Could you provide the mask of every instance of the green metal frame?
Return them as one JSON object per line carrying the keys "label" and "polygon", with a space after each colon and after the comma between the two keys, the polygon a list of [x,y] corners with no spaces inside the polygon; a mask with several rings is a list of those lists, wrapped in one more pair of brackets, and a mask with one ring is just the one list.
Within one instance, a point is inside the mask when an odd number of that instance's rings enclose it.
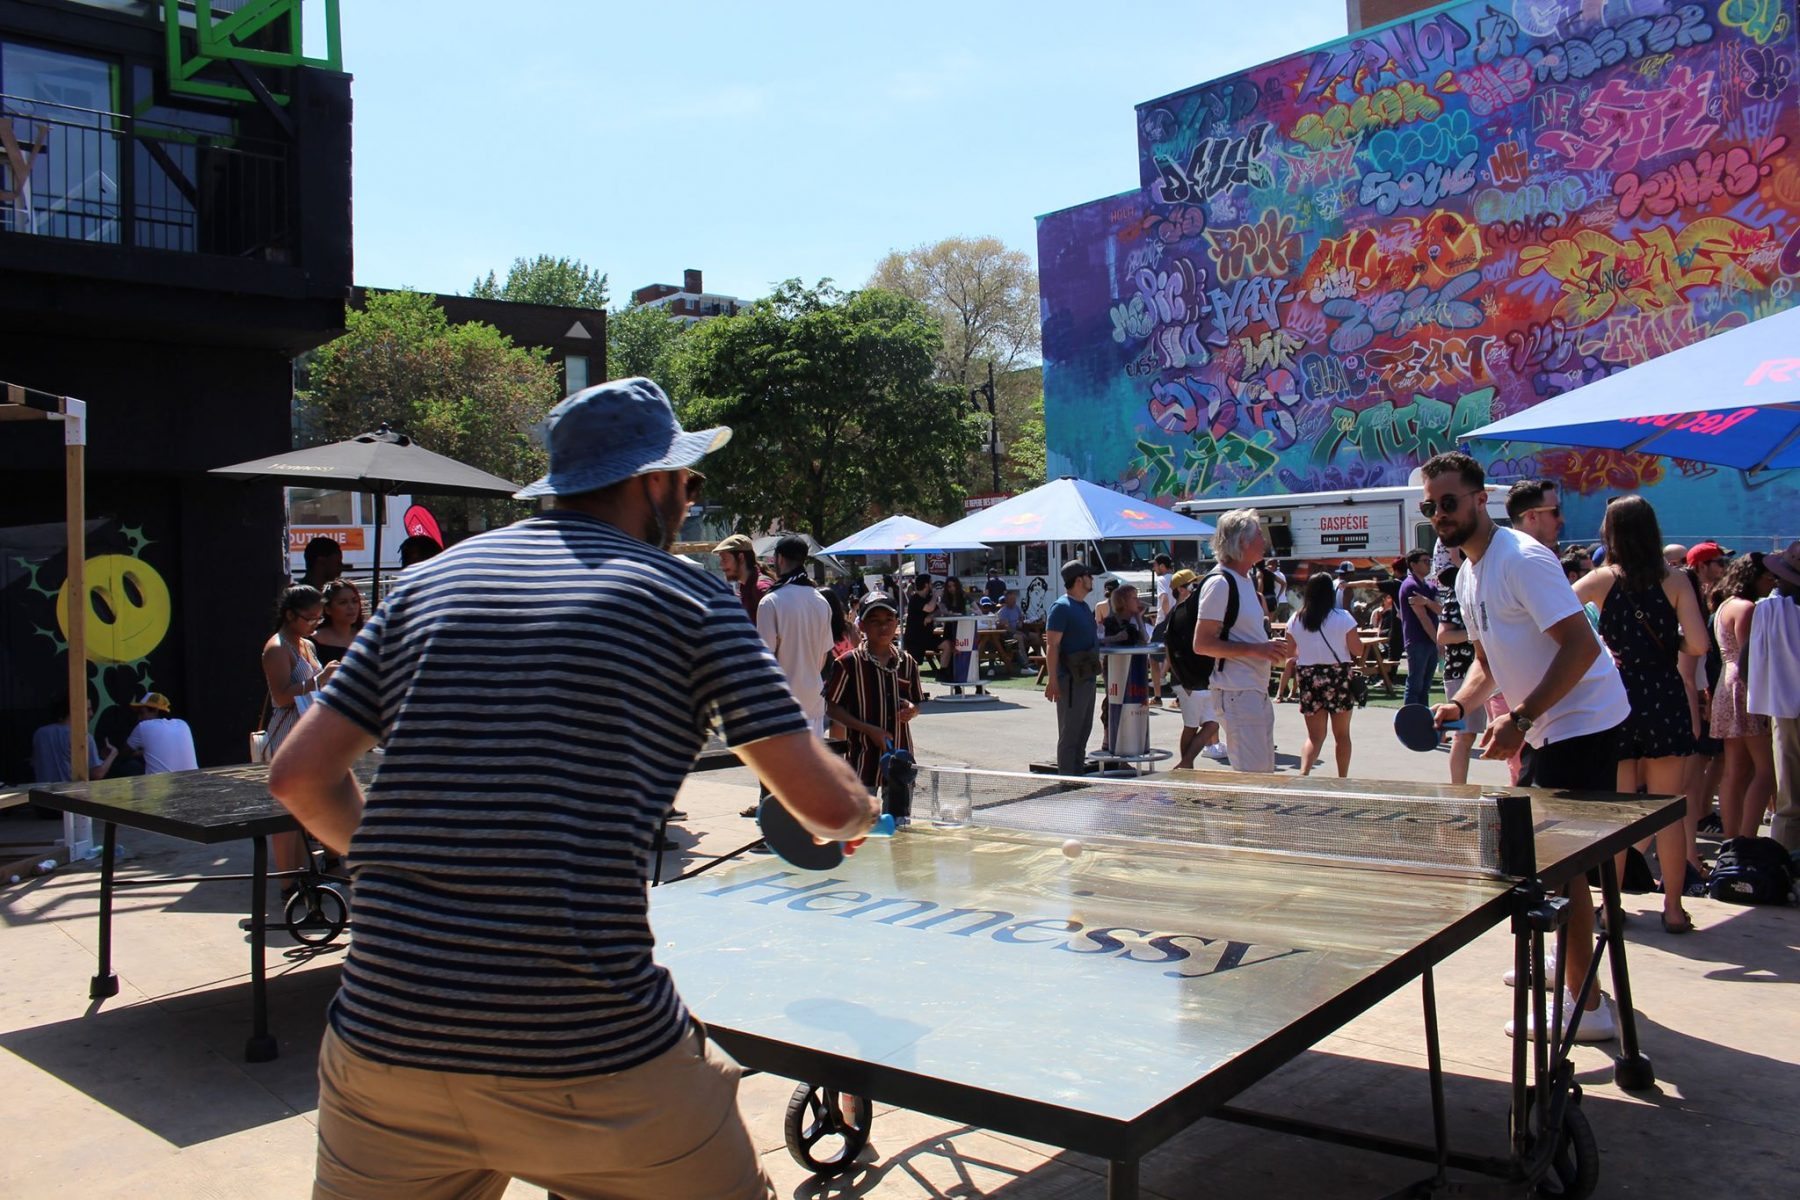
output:
{"label": "green metal frame", "polygon": [[[200,78],[201,73],[216,63],[233,62],[276,68],[318,68],[339,71],[342,66],[338,0],[324,0],[326,52],[322,58],[305,55],[302,13],[304,0],[254,0],[236,11],[215,20],[211,0],[163,0],[169,87],[174,92],[252,103],[261,99],[249,88]],[[266,50],[243,45],[240,41],[282,24],[286,25],[284,50]],[[184,52],[181,17],[184,4],[191,5],[194,15],[195,51],[191,56]],[[276,103],[286,104],[287,95],[271,94]]]}

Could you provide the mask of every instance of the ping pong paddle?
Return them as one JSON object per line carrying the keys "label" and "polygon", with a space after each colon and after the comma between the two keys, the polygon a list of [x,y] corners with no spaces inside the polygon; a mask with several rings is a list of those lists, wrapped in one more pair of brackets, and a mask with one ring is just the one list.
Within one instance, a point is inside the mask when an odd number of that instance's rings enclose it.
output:
{"label": "ping pong paddle", "polygon": [[1443,722],[1441,726],[1435,723],[1432,709],[1429,705],[1415,703],[1402,706],[1397,712],[1394,723],[1395,732],[1402,745],[1409,749],[1420,752],[1431,751],[1438,746],[1441,730],[1462,730],[1467,724],[1461,720]]}
{"label": "ping pong paddle", "polygon": [[[762,798],[758,808],[758,821],[762,835],[771,850],[788,863],[805,870],[825,871],[833,869],[842,863],[846,854],[842,842],[819,842],[773,795]],[[891,837],[896,829],[893,815],[883,814],[866,836],[875,837]]]}

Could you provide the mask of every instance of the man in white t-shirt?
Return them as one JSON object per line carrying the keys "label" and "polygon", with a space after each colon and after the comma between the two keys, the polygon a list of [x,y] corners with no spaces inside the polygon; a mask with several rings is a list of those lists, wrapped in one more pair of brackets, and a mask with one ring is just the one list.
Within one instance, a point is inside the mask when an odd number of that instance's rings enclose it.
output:
{"label": "man in white t-shirt", "polygon": [[[1210,690],[1226,736],[1231,766],[1239,772],[1275,772],[1273,731],[1274,711],[1269,695],[1270,668],[1291,656],[1291,645],[1267,638],[1262,598],[1249,577],[1249,569],[1266,554],[1266,540],[1256,509],[1237,509],[1220,515],[1211,545],[1221,568],[1207,577],[1202,587],[1193,643],[1194,653],[1221,659],[1213,671]],[[1225,628],[1233,590],[1237,598],[1235,619]]]}
{"label": "man in white t-shirt", "polygon": [[824,732],[823,669],[834,643],[830,605],[804,574],[809,548],[804,538],[792,535],[781,538],[775,547],[776,583],[761,599],[756,610],[756,626],[781,665],[797,700],[816,732]]}
{"label": "man in white t-shirt", "polygon": [[[1172,556],[1166,553],[1155,555],[1152,564],[1154,599],[1154,613],[1149,622],[1154,626],[1166,620],[1173,609],[1175,601],[1172,594],[1171,581],[1175,568]],[[1155,705],[1161,703],[1162,683],[1167,664],[1164,656],[1150,658],[1151,684],[1150,704]]]}
{"label": "man in white t-shirt", "polygon": [[143,757],[145,775],[198,769],[195,747],[190,727],[185,720],[171,717],[171,703],[162,693],[149,692],[140,697],[130,705],[139,721],[127,739],[127,746]]}
{"label": "man in white t-shirt", "polygon": [[[1469,455],[1453,452],[1436,456],[1423,465],[1426,498],[1419,507],[1447,547],[1460,547],[1468,557],[1456,580],[1457,601],[1477,655],[1455,696],[1435,709],[1438,721],[1457,720],[1484,703],[1497,687],[1513,705],[1489,725],[1479,743],[1485,759],[1505,760],[1522,746],[1522,786],[1615,792],[1619,726],[1629,714],[1629,701],[1611,655],[1604,651],[1553,551],[1525,534],[1496,526],[1487,513],[1484,471]],[[1572,883],[1566,962],[1559,965],[1565,980],[1583,980],[1593,957],[1594,908],[1585,879]],[[1579,1032],[1580,1041],[1604,1041],[1615,1036],[1612,1018],[1599,989],[1593,989]]]}

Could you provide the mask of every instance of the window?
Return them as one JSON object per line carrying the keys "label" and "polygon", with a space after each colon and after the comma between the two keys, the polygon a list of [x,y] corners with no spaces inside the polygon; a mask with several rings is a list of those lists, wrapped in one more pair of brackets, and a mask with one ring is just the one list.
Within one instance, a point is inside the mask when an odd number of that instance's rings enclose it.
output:
{"label": "window", "polygon": [[115,243],[120,240],[119,132],[116,125],[118,69],[102,60],[26,45],[0,45],[0,116],[19,148],[19,160],[8,158],[0,188],[0,229],[46,236]]}
{"label": "window", "polygon": [[589,386],[589,362],[587,356],[569,355],[564,360],[565,396],[582,390]]}
{"label": "window", "polygon": [[356,524],[352,493],[347,491],[294,487],[288,489],[290,525],[299,526],[345,526]]}

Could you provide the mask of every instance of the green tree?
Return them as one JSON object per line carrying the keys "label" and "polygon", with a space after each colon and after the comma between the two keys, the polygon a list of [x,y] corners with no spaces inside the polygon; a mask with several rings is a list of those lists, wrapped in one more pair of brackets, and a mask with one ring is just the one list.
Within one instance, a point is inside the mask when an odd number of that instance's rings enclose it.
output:
{"label": "green tree", "polygon": [[1038,383],[1035,399],[1025,406],[1012,440],[1006,443],[1004,464],[1007,469],[1006,481],[1017,490],[1025,490],[1047,481],[1044,399],[1041,383],[1041,369],[1036,369]]}
{"label": "green tree", "polygon": [[[318,442],[341,440],[373,429],[383,421],[425,447],[514,481],[527,482],[544,473],[545,457],[531,433],[559,398],[558,373],[541,351],[517,346],[496,328],[482,323],[451,324],[431,296],[411,291],[370,292],[365,308],[348,313],[346,334],[313,352],[306,390],[298,394],[303,424]],[[509,520],[524,512],[517,501],[437,497],[429,502],[442,523],[454,528],[479,528],[481,523]]]}
{"label": "green tree", "polygon": [[499,283],[493,270],[472,282],[469,295],[476,298],[602,310],[608,302],[608,282],[606,274],[590,269],[578,259],[540,254],[529,261],[523,258],[515,259],[504,282]]}
{"label": "green tree", "polygon": [[780,524],[828,542],[855,530],[874,513],[900,511],[946,517],[961,500],[953,466],[968,455],[976,440],[972,416],[959,389],[934,378],[942,332],[924,305],[880,288],[845,294],[826,281],[811,289],[791,279],[738,315],[705,322],[685,333],[673,358],[687,428],[729,425],[735,432],[730,444],[707,461],[707,496],[753,528]]}
{"label": "green tree", "polygon": [[[1034,398],[1041,404],[1041,373],[1035,368],[1040,346],[1039,300],[1035,268],[1029,256],[992,237],[953,237],[906,251],[892,251],[877,264],[869,285],[899,292],[925,305],[938,319],[944,331],[944,346],[938,357],[939,378],[955,383],[968,394],[987,381],[990,364],[995,377],[996,421],[1002,450],[1002,480],[1010,488],[1033,474],[1030,463],[1016,463],[1015,448],[1029,443],[1028,423]],[[991,466],[986,453],[973,455],[958,473],[970,490],[985,492],[991,487]],[[1041,427],[1037,441],[1036,478],[1042,478]],[[985,421],[985,400],[980,407]]]}
{"label": "green tree", "polygon": [[686,325],[663,307],[633,305],[607,316],[607,372],[614,378],[641,376],[655,380],[675,397],[676,392],[670,381],[672,357],[686,330]]}

